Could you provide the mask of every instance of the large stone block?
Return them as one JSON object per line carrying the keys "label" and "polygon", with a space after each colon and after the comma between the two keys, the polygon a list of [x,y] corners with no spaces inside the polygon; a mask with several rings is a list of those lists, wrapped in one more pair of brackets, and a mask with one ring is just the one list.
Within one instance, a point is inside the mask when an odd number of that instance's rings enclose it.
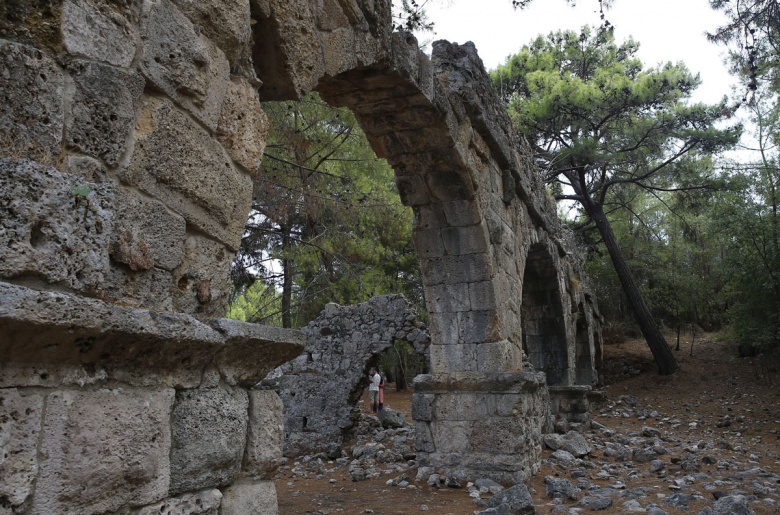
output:
{"label": "large stone block", "polygon": [[237,479],[240,471],[246,443],[248,412],[248,393],[243,389],[201,388],[177,391],[172,418],[172,434],[170,491],[175,494],[198,489],[227,486]]}
{"label": "large stone block", "polygon": [[204,36],[198,34],[198,30],[170,0],[152,0],[144,2],[141,18],[141,30],[144,43],[141,56],[141,70],[152,83],[212,130],[216,129],[224,97],[229,80],[229,64],[223,52]]}
{"label": "large stone block", "polygon": [[469,344],[474,343],[479,344],[498,341],[502,339],[504,335],[501,332],[501,325],[496,310],[467,311],[460,315],[459,334],[461,341]]}
{"label": "large stone block", "polygon": [[412,402],[412,420],[428,422],[432,420],[433,414],[433,406],[434,396],[426,394],[414,394]]}
{"label": "large stone block", "polygon": [[38,470],[37,447],[41,430],[43,399],[40,395],[34,394],[22,396],[16,388],[0,389],[0,479],[0,498],[4,501],[0,509],[9,508],[11,513],[29,499]]}
{"label": "large stone block", "polygon": [[250,20],[250,0],[174,0],[173,1],[192,23],[197,27],[224,52],[230,63],[234,66],[249,58],[251,33]]}
{"label": "large stone block", "polygon": [[504,340],[498,342],[435,344],[430,346],[430,354],[431,368],[434,373],[443,373],[465,371],[516,371],[522,369],[522,351],[509,341]]}
{"label": "large stone block", "polygon": [[98,185],[85,182],[80,177],[61,174],[56,169],[39,165],[27,160],[0,159],[0,204],[6,207],[5,215],[0,220],[0,277],[40,280],[80,291],[96,292],[103,285],[108,269],[108,257],[112,219],[113,215],[109,210],[113,197],[113,187],[108,184]]}
{"label": "large stone block", "polygon": [[145,505],[163,498],[167,495],[170,478],[169,455],[171,443],[170,419],[174,395],[173,389],[126,389],[60,390],[47,396],[41,453],[42,458],[32,506],[32,513],[77,513],[86,515],[114,511],[128,505]]}
{"label": "large stone block", "polygon": [[495,269],[490,256],[486,253],[479,253],[460,256],[449,256],[433,259],[421,259],[421,269],[425,286],[447,283],[466,283],[490,280],[495,274]]}
{"label": "large stone block", "polygon": [[234,255],[224,244],[195,234],[188,234],[184,243],[184,250],[181,264],[174,271],[174,280],[176,284],[174,291],[174,306],[176,311],[195,313],[207,317],[222,317],[226,314],[230,280],[229,274]]}
{"label": "large stone block", "polygon": [[520,417],[515,417],[484,419],[474,423],[472,437],[470,441],[470,449],[476,452],[487,452],[493,454],[520,454],[525,451],[528,429]]}
{"label": "large stone block", "polygon": [[62,42],[69,53],[86,57],[121,67],[130,67],[136,52],[136,25],[131,21],[133,16],[132,7],[122,9],[119,3],[98,1],[76,0],[66,0],[62,7],[62,20],[61,24]]}
{"label": "large stone block", "polygon": [[[263,82],[262,95],[264,100],[285,100],[298,97],[313,89],[323,74],[324,68],[319,32],[311,9],[312,3],[307,0],[265,0],[258,3],[260,7],[255,27],[255,65],[258,70],[258,76]],[[271,60],[267,56],[275,56]]]}
{"label": "large stone block", "polygon": [[368,29],[367,22],[358,4],[355,0],[326,0],[320,3],[321,7],[317,13],[317,24],[318,28],[324,31],[331,31],[335,29],[349,26],[350,24],[355,25],[364,30]]}
{"label": "large stone block", "polygon": [[442,204],[448,222],[450,226],[457,227],[473,226],[479,224],[482,219],[482,214],[478,202],[474,201],[455,201],[451,202],[446,202]]}
{"label": "large stone block", "polygon": [[0,148],[3,154],[28,157],[51,165],[60,153],[64,122],[64,107],[63,102],[64,80],[63,73],[54,61],[41,51],[35,48],[6,41],[0,39],[0,98],[4,99],[0,105]]}
{"label": "large stone block", "polygon": [[416,253],[421,258],[430,259],[443,257],[445,254],[444,245],[441,238],[441,231],[438,229],[423,229],[415,228],[412,234]]}
{"label": "large stone block", "polygon": [[466,312],[470,310],[471,306],[469,296],[469,284],[465,283],[458,283],[454,284],[445,284],[426,287],[426,296],[425,294],[427,308],[430,313],[441,313]]}
{"label": "large stone block", "polygon": [[[4,243],[0,251],[0,275],[30,281],[52,283],[75,290],[87,292],[130,305],[172,310],[171,293],[173,285],[169,272],[156,268],[171,269],[181,262],[185,220],[169,212],[161,203],[116,188],[110,183],[94,184],[76,175],[60,173],[56,170],[25,161],[0,160],[0,199],[9,209],[7,216],[0,221],[0,240]],[[110,267],[109,256],[126,266]]]}
{"label": "large stone block", "polygon": [[174,307],[173,296],[175,285],[172,274],[168,271],[153,267],[147,270],[133,271],[124,267],[111,267],[108,271],[105,284],[101,292],[101,298],[107,301],[121,303],[122,305],[168,312],[176,311]]}
{"label": "large stone block", "polygon": [[[93,376],[105,373],[104,367],[112,374],[122,369],[129,371],[121,380],[135,384],[153,375],[154,381],[179,388],[198,380],[210,366],[216,368],[223,379],[247,387],[257,384],[269,371],[301,354],[303,335],[300,331],[272,328],[231,320],[214,321],[212,328],[189,315],[130,308],[80,296],[36,290],[0,282],[0,346],[0,357],[10,363],[90,365]],[[42,376],[49,377],[44,369]],[[0,367],[0,377],[5,374]]]}
{"label": "large stone block", "polygon": [[476,345],[469,345],[457,344],[437,345],[435,344],[430,346],[430,361],[432,373],[445,373],[455,371],[479,371],[479,365],[476,354]]}
{"label": "large stone block", "polygon": [[497,297],[502,298],[502,288],[500,280],[494,279],[490,281],[482,281],[469,284],[469,296],[471,309],[478,310],[494,310],[497,306]]}
{"label": "large stone block", "polygon": [[225,337],[227,347],[215,360],[222,379],[229,384],[250,387],[255,385],[276,367],[291,360],[300,354],[306,342],[304,332],[222,318],[211,321],[211,325]]}
{"label": "large stone block", "polygon": [[144,78],[138,73],[126,72],[104,64],[82,61],[73,61],[68,67],[75,86],[73,97],[69,103],[70,107],[66,123],[67,145],[87,155],[100,158],[110,165],[116,165],[126,152],[126,145],[129,133],[135,124],[145,83]]}
{"label": "large stone block", "polygon": [[249,390],[249,419],[246,452],[241,476],[271,480],[278,466],[278,461],[282,454],[283,435],[284,427],[282,402],[278,394],[272,390]]}
{"label": "large stone block", "polygon": [[[115,211],[115,224],[112,242],[112,257],[114,261],[122,263],[134,271],[146,269],[133,259],[134,255],[147,254],[151,261],[152,266],[171,272],[182,263],[186,236],[186,223],[182,217],[169,211],[162,203],[139,195],[127,190],[122,189],[117,192]],[[173,285],[169,282],[166,286],[169,288]]]}
{"label": "large stone block", "polygon": [[164,501],[147,506],[138,510],[132,511],[132,515],[219,515],[219,510],[223,496],[221,491],[217,489],[208,489],[197,492],[185,494],[178,497],[169,498]]}
{"label": "large stone block", "polygon": [[434,404],[433,419],[437,421],[465,421],[478,419],[478,401],[480,400],[476,393],[468,392],[460,393],[443,394],[436,397]]}
{"label": "large stone block", "polygon": [[459,342],[459,313],[448,313],[433,313],[430,320],[430,334],[433,344],[438,346],[455,344]]}
{"label": "large stone block", "polygon": [[415,450],[426,453],[431,453],[436,451],[436,448],[430,423],[421,421],[417,421],[415,425]]}
{"label": "large stone block", "polygon": [[276,490],[273,481],[262,481],[262,482],[242,484],[235,484],[224,490],[220,515],[278,515],[278,504]]}
{"label": "large stone block", "polygon": [[136,133],[136,145],[130,162],[120,175],[123,180],[153,196],[183,216],[188,223],[227,245],[233,250],[237,248],[251,203],[252,186],[250,178],[236,170],[222,147],[205,131],[184,114],[176,109],[170,101],[151,98],[146,98]]}
{"label": "large stone block", "polygon": [[486,224],[482,224],[465,227],[449,227],[441,230],[441,237],[447,254],[457,256],[469,254],[484,253],[488,251],[489,245],[489,237]]}
{"label": "large stone block", "polygon": [[323,63],[325,73],[329,75],[334,76],[343,71],[348,70],[356,65],[356,56],[354,51],[355,45],[355,32],[350,28],[342,27],[329,32],[321,33]]}
{"label": "large stone block", "polygon": [[223,105],[218,127],[217,136],[234,161],[246,169],[253,177],[258,173],[263,157],[267,135],[270,129],[270,122],[260,106],[256,91],[245,79],[234,78],[229,85]]}

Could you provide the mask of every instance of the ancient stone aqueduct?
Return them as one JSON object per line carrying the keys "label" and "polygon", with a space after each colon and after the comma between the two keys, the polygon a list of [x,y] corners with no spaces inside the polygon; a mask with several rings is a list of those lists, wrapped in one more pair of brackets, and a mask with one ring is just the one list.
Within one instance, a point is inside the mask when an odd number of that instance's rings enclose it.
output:
{"label": "ancient stone aqueduct", "polygon": [[252,178],[258,170],[269,125],[259,101],[297,98],[314,89],[331,104],[353,109],[377,153],[392,163],[402,201],[414,209],[414,241],[420,258],[430,321],[430,374],[415,379],[414,413],[418,462],[459,478],[488,477],[508,482],[521,480],[539,466],[541,433],[553,424],[586,422],[587,390],[597,381],[601,340],[595,301],[585,290],[572,247],[510,126],[473,46],[437,42],[429,59],[409,34],[391,33],[389,0],[11,0],[0,3],[0,479],[0,513],[275,513],[277,504],[272,478],[282,447],[282,403],[275,391],[254,387],[271,369],[300,355],[305,345],[305,334],[225,320],[228,274],[250,206]]}

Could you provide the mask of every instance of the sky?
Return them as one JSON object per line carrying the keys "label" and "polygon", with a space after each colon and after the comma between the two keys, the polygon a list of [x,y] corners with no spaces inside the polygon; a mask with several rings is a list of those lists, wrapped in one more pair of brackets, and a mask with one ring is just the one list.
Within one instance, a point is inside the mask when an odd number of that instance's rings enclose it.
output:
{"label": "sky", "polygon": [[[683,61],[693,73],[700,73],[702,84],[693,96],[694,100],[710,103],[718,103],[725,94],[730,94],[730,85],[734,82],[723,63],[724,47],[706,41],[705,31],[714,29],[725,21],[723,15],[710,9],[708,0],[615,0],[613,8],[606,11],[606,17],[615,28],[616,41],[623,41],[632,35],[640,44],[639,56],[647,67],[662,63]],[[429,0],[425,7],[431,20],[436,25],[433,40],[443,39],[459,43],[473,41],[486,68],[490,70],[505,62],[506,58],[538,35],[561,29],[579,30],[583,24],[600,25],[598,0],[578,0],[576,7],[572,7],[563,0],[534,0],[529,8],[522,10],[513,10],[510,0]]]}

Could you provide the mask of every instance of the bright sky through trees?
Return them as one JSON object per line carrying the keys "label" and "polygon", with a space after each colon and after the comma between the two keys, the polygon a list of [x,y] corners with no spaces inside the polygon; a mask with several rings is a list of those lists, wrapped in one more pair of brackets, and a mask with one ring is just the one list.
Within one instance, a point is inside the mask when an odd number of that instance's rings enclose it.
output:
{"label": "bright sky through trees", "polygon": [[[607,18],[614,27],[617,41],[622,41],[630,35],[642,44],[638,54],[647,67],[659,63],[684,61],[692,72],[701,74],[702,84],[693,96],[694,101],[716,103],[726,94],[730,94],[730,85],[735,83],[721,60],[726,48],[707,41],[704,33],[723,24],[726,17],[711,9],[707,0],[615,0],[613,7],[605,12]],[[600,25],[598,0],[578,0],[576,7],[572,7],[564,0],[535,0],[526,10],[513,10],[510,0],[430,0],[425,6],[430,20],[435,23],[433,39],[446,39],[456,43],[474,42],[487,69],[493,69],[537,35],[561,29],[578,30],[584,24]]]}

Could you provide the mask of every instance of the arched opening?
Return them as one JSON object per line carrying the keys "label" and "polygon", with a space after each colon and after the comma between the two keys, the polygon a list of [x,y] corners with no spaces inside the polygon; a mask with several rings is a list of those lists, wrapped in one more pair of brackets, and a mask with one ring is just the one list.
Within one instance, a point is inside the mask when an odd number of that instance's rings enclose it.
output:
{"label": "arched opening", "polygon": [[588,322],[583,304],[579,303],[577,311],[575,345],[576,384],[589,385],[594,384],[594,369],[588,327]]}
{"label": "arched opening", "polygon": [[534,367],[547,374],[547,384],[551,386],[569,384],[569,370],[564,316],[557,272],[546,244],[538,243],[531,246],[527,257],[522,287],[522,320],[524,349]]}
{"label": "arched opening", "polygon": [[263,161],[253,177],[253,202],[233,271],[235,299],[229,316],[242,320],[293,328],[303,327],[318,316],[328,303],[351,305],[367,301],[373,296],[401,293],[422,311],[423,299],[419,265],[412,239],[412,210],[401,203],[392,168],[386,160],[377,157],[353,114],[347,107],[332,107],[316,93],[310,93],[296,101],[262,103],[270,125]]}

